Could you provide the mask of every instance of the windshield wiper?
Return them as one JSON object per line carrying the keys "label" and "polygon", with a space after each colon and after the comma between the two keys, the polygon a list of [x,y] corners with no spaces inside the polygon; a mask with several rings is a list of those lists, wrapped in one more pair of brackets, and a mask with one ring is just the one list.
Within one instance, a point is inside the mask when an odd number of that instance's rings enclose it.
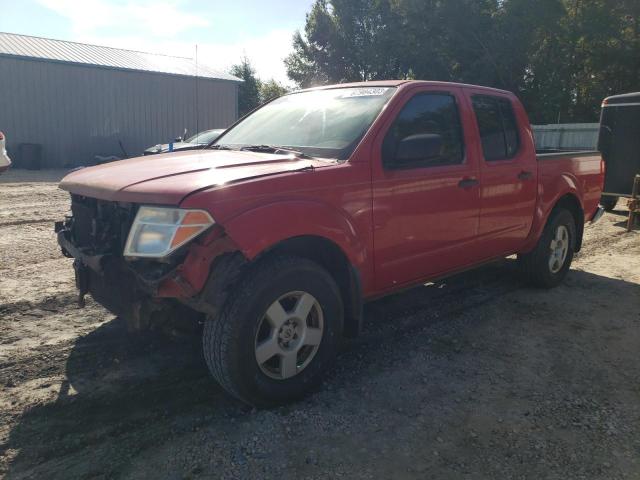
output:
{"label": "windshield wiper", "polygon": [[220,150],[232,150],[232,148],[228,146],[220,144],[217,144],[213,145],[209,144],[204,146],[201,148]]}
{"label": "windshield wiper", "polygon": [[239,149],[245,151],[250,151],[268,153],[279,153],[277,152],[289,153],[301,158],[310,159],[315,158],[311,156],[297,150],[286,147],[279,146],[275,145],[270,145],[265,144],[261,145],[248,145]]}

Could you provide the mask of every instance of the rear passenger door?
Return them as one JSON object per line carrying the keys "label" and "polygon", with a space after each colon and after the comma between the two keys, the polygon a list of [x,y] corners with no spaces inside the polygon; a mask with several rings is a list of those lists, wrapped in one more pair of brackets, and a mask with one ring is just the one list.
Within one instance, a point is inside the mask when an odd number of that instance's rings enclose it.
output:
{"label": "rear passenger door", "polygon": [[[432,89],[423,87],[406,92],[402,100],[396,103],[374,141],[372,155],[373,212],[376,277],[380,291],[391,289],[468,264],[476,253],[472,247],[476,237],[479,208],[477,165],[473,156],[469,156],[465,149],[467,127],[458,107],[465,102],[461,89]],[[426,139],[437,139],[436,148],[408,161],[401,154],[408,141]]]}
{"label": "rear passenger door", "polygon": [[467,93],[467,99],[474,113],[476,131],[481,142],[474,142],[480,159],[480,218],[478,232],[478,247],[488,257],[492,257],[515,252],[524,242],[530,231],[537,197],[537,160],[527,117],[519,102],[514,102],[511,95],[487,94],[486,91],[469,89]]}

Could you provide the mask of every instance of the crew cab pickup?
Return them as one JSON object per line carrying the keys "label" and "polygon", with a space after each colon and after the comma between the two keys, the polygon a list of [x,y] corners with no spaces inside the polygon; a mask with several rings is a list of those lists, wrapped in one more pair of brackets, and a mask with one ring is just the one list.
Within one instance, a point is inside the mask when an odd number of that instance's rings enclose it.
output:
{"label": "crew cab pickup", "polygon": [[152,327],[168,321],[204,321],[203,340],[204,357],[213,376],[229,393],[249,404],[265,407],[298,398],[314,387],[333,361],[341,337],[354,337],[362,326],[362,302],[517,253],[524,278],[537,287],[554,287],[567,275],[574,253],[580,251],[585,223],[597,219],[605,168],[598,152],[536,155],[531,128],[522,105],[511,92],[469,85],[421,81],[384,81],[330,86],[291,93],[269,102],[237,122],[213,143],[201,149],[126,160],[72,172],[59,185],[71,194],[71,215],[55,226],[63,254],[72,257],[81,301],[87,293],[134,328]]}

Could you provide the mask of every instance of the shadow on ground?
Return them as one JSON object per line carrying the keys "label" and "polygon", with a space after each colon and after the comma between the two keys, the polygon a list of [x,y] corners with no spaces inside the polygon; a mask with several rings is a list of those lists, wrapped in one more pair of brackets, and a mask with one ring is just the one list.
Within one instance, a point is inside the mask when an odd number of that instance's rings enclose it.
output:
{"label": "shadow on ground", "polygon": [[[133,337],[127,335],[123,323],[117,318],[76,341],[66,363],[66,379],[55,402],[31,407],[12,430],[7,445],[0,448],[17,451],[6,478],[40,477],[61,478],[118,476],[140,457],[203,428],[214,428],[233,436],[236,420],[251,422],[248,409],[227,397],[210,377],[201,354],[199,338],[194,336],[176,341],[157,336]],[[571,334],[581,326],[555,324],[565,317],[578,324],[584,319],[580,312],[571,318],[573,306],[562,300],[570,295],[587,300],[586,311],[608,303],[615,294],[640,298],[640,285],[579,271],[572,271],[565,285],[550,293],[526,289],[516,277],[513,262],[508,261],[382,299],[366,305],[364,333],[357,340],[347,343],[327,388],[309,400],[275,412],[283,416],[307,408],[329,412],[349,411],[360,396],[361,385],[374,385],[372,395],[389,396],[391,388],[411,392],[427,388],[414,385],[415,378],[399,375],[399,385],[377,385],[376,378],[380,369],[399,368],[398,361],[420,350],[440,367],[459,373],[456,381],[476,386],[483,376],[465,377],[470,357],[456,354],[468,344],[467,355],[478,355],[484,372],[493,383],[490,395],[518,396],[519,389],[526,389],[528,371],[518,372],[517,358],[536,354],[512,351],[515,341],[506,341],[510,336],[528,338],[548,326],[555,336],[562,330],[559,349],[572,345]],[[451,393],[447,372],[441,372],[428,387],[430,392],[440,392],[424,404],[410,405],[412,394],[408,393],[406,410],[442,409],[461,401]],[[601,386],[588,384],[594,378],[581,370],[587,367],[578,363],[559,370],[555,363],[549,367],[553,384],[577,382],[581,388],[599,391]],[[453,410],[439,418],[424,420],[436,422],[441,436],[454,435],[462,421]],[[451,454],[474,457],[480,447],[461,440],[450,445]],[[524,298],[532,296],[540,300],[510,300],[505,312],[496,312],[492,305],[515,293]],[[331,430],[322,437],[305,437],[306,447],[321,450]],[[606,336],[596,344],[579,346],[587,351],[615,347]],[[522,318],[531,319],[532,314],[543,320],[524,336]],[[385,404],[367,400],[372,417],[386,412]],[[515,470],[525,474],[529,468],[517,454],[506,461],[513,461]],[[473,401],[474,413],[482,415],[486,401]],[[514,375],[505,372],[505,361],[513,362]],[[365,427],[352,425],[354,436]],[[555,347],[551,339],[541,350]],[[436,442],[429,434],[421,441]],[[606,317],[594,316],[594,321],[606,321]],[[624,365],[624,369],[636,369],[637,365]],[[542,352],[536,362],[546,361]],[[364,456],[362,462],[377,462]],[[505,339],[495,342],[495,334]],[[637,319],[638,311],[628,313]]]}

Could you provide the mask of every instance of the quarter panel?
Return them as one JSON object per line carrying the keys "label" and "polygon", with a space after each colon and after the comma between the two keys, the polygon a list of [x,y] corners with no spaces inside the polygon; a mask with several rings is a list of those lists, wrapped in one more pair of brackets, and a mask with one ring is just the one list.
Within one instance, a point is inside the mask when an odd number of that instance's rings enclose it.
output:
{"label": "quarter panel", "polygon": [[583,210],[585,222],[590,220],[595,212],[599,203],[604,175],[599,154],[592,154],[588,155],[577,153],[575,155],[547,156],[538,160],[539,171],[538,202],[534,216],[534,222],[526,243],[521,250],[523,252],[530,251],[536,244],[551,212],[559,200],[567,194],[574,195]]}

